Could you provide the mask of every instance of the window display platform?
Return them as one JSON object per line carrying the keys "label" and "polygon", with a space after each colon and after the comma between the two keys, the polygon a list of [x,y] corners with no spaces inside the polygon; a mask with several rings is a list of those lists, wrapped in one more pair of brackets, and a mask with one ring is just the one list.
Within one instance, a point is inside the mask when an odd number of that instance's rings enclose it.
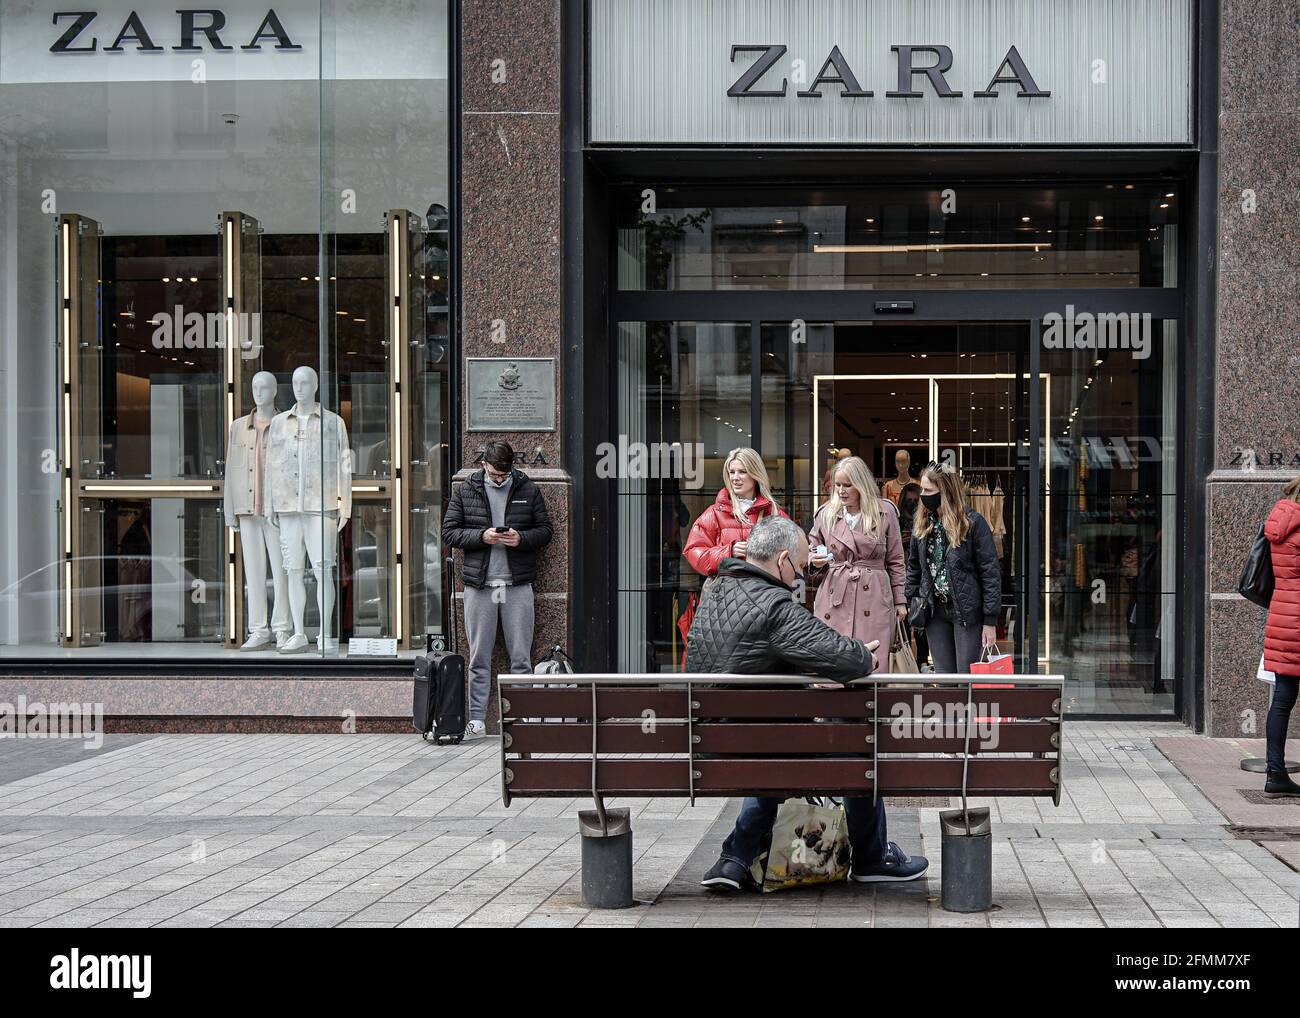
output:
{"label": "window display platform", "polygon": [[343,661],[372,663],[378,668],[401,662],[405,668],[420,652],[415,650],[400,651],[396,657],[360,656],[348,657],[346,641],[340,641],[338,650],[321,654],[312,642],[309,650],[289,655],[277,653],[274,649],[244,652],[226,649],[211,643],[184,642],[164,643],[125,643],[105,644],[95,647],[67,648],[49,645],[0,646],[0,663],[37,660],[66,662],[75,668],[93,669],[97,663],[106,662],[118,665],[124,662],[143,661],[153,664],[172,661],[208,665],[213,672],[219,672],[234,664],[256,663],[260,670],[293,670],[296,666]]}

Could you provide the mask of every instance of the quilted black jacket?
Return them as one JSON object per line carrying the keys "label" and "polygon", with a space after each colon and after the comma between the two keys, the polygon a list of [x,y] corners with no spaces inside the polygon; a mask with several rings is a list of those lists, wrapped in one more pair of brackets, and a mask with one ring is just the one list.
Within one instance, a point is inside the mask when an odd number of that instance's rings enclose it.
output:
{"label": "quilted black jacket", "polygon": [[[960,546],[949,548],[946,558],[952,600],[951,613],[963,625],[997,625],[1001,602],[1001,570],[989,525],[979,513],[968,508],[967,515],[971,525],[967,538]],[[909,599],[919,594],[928,600],[932,599],[933,581],[927,561],[927,546],[934,537],[933,529],[924,540],[913,537],[909,545],[904,595]]]}
{"label": "quilted black jacket", "polygon": [[[442,537],[444,547],[462,549],[464,553],[463,579],[466,586],[481,589],[485,584],[491,547],[483,539],[483,532],[493,525],[484,482],[484,472],[482,468],[453,490],[443,522]],[[553,528],[543,497],[535,482],[515,468],[505,514],[505,525],[516,530],[521,537],[518,547],[507,548],[507,559],[514,584],[519,586],[535,580],[537,552],[552,540]]]}
{"label": "quilted black jacket", "polygon": [[863,643],[840,635],[792,599],[792,589],[766,572],[737,558],[725,558],[700,602],[688,634],[686,670],[690,672],[757,674],[811,674],[846,682],[872,673],[874,658]]}

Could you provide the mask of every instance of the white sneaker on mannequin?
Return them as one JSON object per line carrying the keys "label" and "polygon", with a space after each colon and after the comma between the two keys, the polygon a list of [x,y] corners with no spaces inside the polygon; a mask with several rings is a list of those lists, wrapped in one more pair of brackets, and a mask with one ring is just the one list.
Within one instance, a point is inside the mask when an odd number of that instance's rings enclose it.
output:
{"label": "white sneaker on mannequin", "polygon": [[308,640],[306,636],[302,634],[295,634],[288,637],[283,646],[279,648],[279,653],[284,654],[294,654],[304,652],[308,646]]}

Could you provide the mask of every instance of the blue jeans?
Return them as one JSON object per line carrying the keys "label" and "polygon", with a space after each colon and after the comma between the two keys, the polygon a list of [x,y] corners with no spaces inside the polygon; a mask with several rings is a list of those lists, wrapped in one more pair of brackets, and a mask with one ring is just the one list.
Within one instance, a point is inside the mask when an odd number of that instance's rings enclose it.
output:
{"label": "blue jeans", "polygon": [[[749,797],[744,800],[732,832],[722,844],[721,858],[741,865],[748,869],[756,858],[769,847],[773,828],[782,799]],[[854,860],[861,868],[883,861],[887,846],[887,824],[883,798],[874,803],[868,798],[848,798],[844,800],[849,837]]]}

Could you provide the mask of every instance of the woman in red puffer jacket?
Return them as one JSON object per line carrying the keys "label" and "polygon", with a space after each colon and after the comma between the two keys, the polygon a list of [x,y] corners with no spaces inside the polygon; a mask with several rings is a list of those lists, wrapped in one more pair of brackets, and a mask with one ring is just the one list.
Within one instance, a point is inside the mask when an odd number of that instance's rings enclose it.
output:
{"label": "woman in red puffer jacket", "polygon": [[1277,676],[1267,720],[1267,772],[1265,793],[1269,798],[1300,794],[1300,788],[1285,770],[1285,744],[1289,720],[1300,686],[1300,476],[1287,484],[1265,523],[1264,533],[1270,545],[1275,588],[1269,607],[1264,646],[1264,668]]}
{"label": "woman in red puffer jacket", "polygon": [[745,558],[745,542],[752,527],[764,517],[772,514],[787,515],[772,499],[768,475],[760,455],[750,447],[731,450],[724,462],[724,486],[719,492],[714,503],[702,512],[692,526],[683,554],[693,569],[707,579],[715,576],[723,559],[728,557]]}

